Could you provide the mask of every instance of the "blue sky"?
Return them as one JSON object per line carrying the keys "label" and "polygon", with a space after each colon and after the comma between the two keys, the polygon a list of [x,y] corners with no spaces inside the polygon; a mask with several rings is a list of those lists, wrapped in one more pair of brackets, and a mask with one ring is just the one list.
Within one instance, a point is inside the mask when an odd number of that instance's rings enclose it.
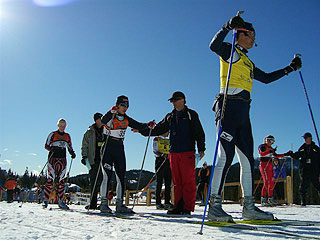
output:
{"label": "blue sky", "polygon": [[[49,133],[56,129],[57,118],[64,117],[68,123],[66,132],[70,133],[77,156],[72,166],[71,175],[88,172],[80,162],[81,158],[80,148],[83,135],[88,126],[93,123],[93,113],[98,112],[104,113],[112,107],[117,96],[124,94],[129,97],[130,107],[127,114],[138,121],[145,122],[154,119],[159,122],[173,107],[167,100],[174,91],[181,90],[186,94],[188,106],[198,112],[206,134],[207,151],[204,160],[212,165],[215,143],[214,115],[211,110],[212,102],[219,89],[219,59],[208,47],[210,41],[223,24],[240,10],[244,10],[243,19],[253,23],[256,30],[256,40],[259,46],[250,50],[248,55],[257,66],[268,73],[287,66],[297,52],[302,54],[303,66],[302,71],[318,129],[320,113],[319,51],[318,44],[320,35],[318,26],[320,2],[316,0],[302,2],[297,0],[285,1],[272,0],[265,4],[260,1],[194,0],[58,0],[49,0],[45,6],[44,0],[3,0],[0,4],[0,167],[22,174],[27,166],[31,170],[40,171],[46,161],[47,153],[43,146]],[[267,134],[275,135],[279,153],[289,150],[292,146],[295,151],[303,142],[301,135],[308,130],[315,136],[308,108],[298,73],[294,72],[276,82],[266,85],[255,81],[252,94],[251,114],[256,156],[258,146]],[[147,138],[133,133],[128,129],[125,142],[128,169],[140,169]],[[146,159],[145,169],[154,170],[154,158],[150,145]],[[231,41],[230,33],[225,41]]]}

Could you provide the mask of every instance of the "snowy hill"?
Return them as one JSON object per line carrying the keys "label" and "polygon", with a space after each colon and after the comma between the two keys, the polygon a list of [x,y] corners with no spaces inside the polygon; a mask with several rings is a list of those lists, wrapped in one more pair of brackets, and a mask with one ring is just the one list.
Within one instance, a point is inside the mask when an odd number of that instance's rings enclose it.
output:
{"label": "snowy hill", "polygon": [[[0,209],[1,213],[0,220],[0,239],[78,239],[135,239],[139,240],[148,239],[181,239],[185,240],[190,239],[242,239],[246,240],[251,239],[298,239],[287,236],[274,233],[266,233],[259,231],[242,230],[204,226],[203,235],[196,234],[200,229],[200,225],[185,222],[192,220],[200,221],[203,213],[204,207],[197,207],[191,218],[184,217],[182,218],[169,218],[153,215],[152,214],[165,212],[159,210],[155,210],[155,207],[137,206],[133,209],[138,213],[145,213],[141,215],[134,215],[131,220],[112,217],[101,216],[97,214],[88,214],[83,206],[77,206],[71,205],[72,211],[59,210],[56,205],[48,205],[54,210],[43,209],[40,205],[33,203],[25,203],[20,209],[20,205],[16,202],[9,204],[5,202],[0,202]],[[308,206],[303,208],[296,206],[283,208],[264,208],[274,213],[278,218],[283,219],[315,221],[320,222],[320,206]],[[320,236],[320,226],[290,226],[284,227],[276,226],[270,227],[266,229],[280,230],[287,233],[297,234],[317,238]],[[241,218],[241,206],[237,205],[224,205],[224,207],[236,220]]]}

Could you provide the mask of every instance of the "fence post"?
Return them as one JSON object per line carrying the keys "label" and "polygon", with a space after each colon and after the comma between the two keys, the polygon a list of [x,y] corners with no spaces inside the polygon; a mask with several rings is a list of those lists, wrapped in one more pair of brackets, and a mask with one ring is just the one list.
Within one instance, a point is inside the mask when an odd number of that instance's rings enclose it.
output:
{"label": "fence post", "polygon": [[286,179],[286,190],[287,204],[293,204],[293,193],[292,188],[293,190],[292,185],[292,178],[291,176],[287,176]]}
{"label": "fence post", "polygon": [[149,206],[151,205],[151,191],[149,187],[147,191],[146,201],[146,205]]}
{"label": "fence post", "polygon": [[126,190],[125,194],[126,192],[125,199],[125,205],[128,206],[129,204],[129,199],[130,195],[129,190]]}

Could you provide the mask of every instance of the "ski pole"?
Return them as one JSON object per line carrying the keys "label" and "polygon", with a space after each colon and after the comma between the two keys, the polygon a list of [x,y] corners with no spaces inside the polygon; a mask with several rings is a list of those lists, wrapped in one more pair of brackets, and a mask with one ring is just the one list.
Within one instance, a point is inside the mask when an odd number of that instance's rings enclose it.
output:
{"label": "ski pole", "polygon": [[[218,134],[216,144],[215,151],[210,179],[207,196],[206,199],[205,207],[202,219],[201,227],[199,232],[197,233],[201,235],[203,234],[203,229],[207,206],[210,194],[213,176],[218,150],[218,148],[222,131],[222,121],[224,117],[225,107],[226,109],[227,96],[229,85],[231,73],[233,58],[234,53],[235,49],[235,43],[237,34],[237,30],[235,28],[233,31],[233,38],[231,51],[231,55],[228,72],[226,84],[224,91],[223,103],[221,112],[221,116],[218,123]],[[238,11],[236,16],[240,16],[244,11]]]}
{"label": "ski pole", "polygon": [[113,114],[111,120],[110,119],[111,124],[109,129],[108,130],[106,139],[104,143],[100,152],[100,160],[98,169],[96,175],[95,180],[92,191],[91,190],[90,201],[89,206],[87,210],[89,212],[93,195],[97,182],[100,171],[101,169],[102,171],[102,162],[104,154],[105,154],[106,146],[108,142],[109,137],[111,133],[111,129],[113,128],[113,121],[116,114]]}
{"label": "ski pole", "polygon": [[[150,127],[149,133],[146,146],[144,153],[143,159],[141,167],[139,176],[137,185],[136,192],[138,192],[141,179],[143,169],[146,155],[150,139],[152,130],[153,128]],[[137,198],[137,194],[135,198],[134,199],[133,205],[132,207],[132,211],[135,205],[135,202]],[[154,125],[155,124],[155,120],[153,120]]]}
{"label": "ski pole", "polygon": [[[310,113],[314,128],[318,142],[318,145],[320,145],[320,142],[318,133],[315,122],[313,114],[310,103],[306,88],[305,83],[303,79],[302,73],[301,70],[298,71],[300,76],[301,81],[304,91],[306,97],[307,103]],[[297,57],[301,57],[301,54],[296,54],[295,53],[294,58]]]}
{"label": "ski pole", "polygon": [[[149,186],[153,180],[154,178],[157,174],[161,168],[167,160],[166,158],[161,164],[152,177],[144,188],[139,192],[136,194],[140,193],[139,198],[138,196],[138,200],[144,192],[149,188]],[[137,202],[138,204],[138,201]]]}

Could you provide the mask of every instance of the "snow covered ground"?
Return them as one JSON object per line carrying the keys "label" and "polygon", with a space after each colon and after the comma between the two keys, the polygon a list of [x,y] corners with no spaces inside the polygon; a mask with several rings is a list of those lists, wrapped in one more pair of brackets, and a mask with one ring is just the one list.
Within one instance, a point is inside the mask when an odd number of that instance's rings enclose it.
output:
{"label": "snow covered ground", "polygon": [[[185,223],[188,220],[200,221],[201,220],[204,207],[197,206],[191,218],[168,218],[146,214],[133,216],[133,220],[102,216],[95,214],[87,214],[83,206],[70,205],[73,211],[58,210],[56,205],[48,205],[54,210],[42,209],[41,205],[34,203],[26,203],[20,208],[20,204],[16,202],[9,204],[5,202],[0,202],[0,239],[106,239],[135,239],[139,240],[146,239],[184,239],[246,239],[298,239],[282,235],[271,233],[204,226],[203,235],[196,234],[200,229],[200,225],[195,224]],[[303,208],[296,206],[291,207],[264,208],[275,214],[278,219],[316,221],[320,223],[320,206],[308,206]],[[301,226],[281,227],[275,226],[269,228],[282,230],[291,233],[316,237],[320,237],[320,226]],[[237,205],[223,205],[226,211],[239,220],[241,216],[241,206]],[[134,210],[138,213],[164,213],[164,211],[156,210],[154,206],[150,207],[142,206],[135,206]]]}

